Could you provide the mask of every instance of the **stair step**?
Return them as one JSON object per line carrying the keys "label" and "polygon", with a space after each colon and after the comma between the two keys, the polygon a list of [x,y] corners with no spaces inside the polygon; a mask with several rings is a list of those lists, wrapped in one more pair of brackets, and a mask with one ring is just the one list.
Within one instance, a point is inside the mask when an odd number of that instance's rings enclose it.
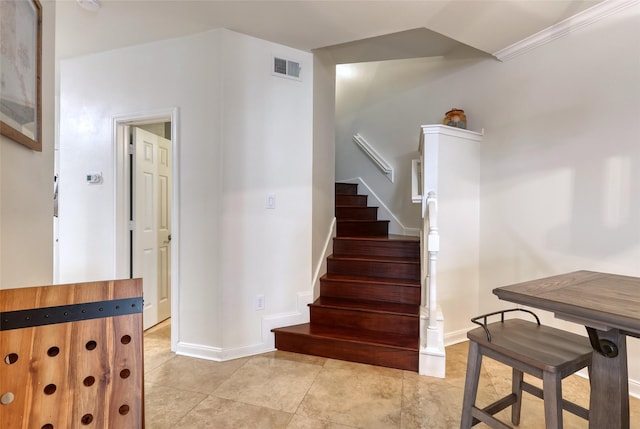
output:
{"label": "stair step", "polygon": [[335,183],[335,194],[349,195],[353,195],[357,194],[357,192],[358,184],[352,183]]}
{"label": "stair step", "polygon": [[377,220],[378,207],[360,206],[335,206],[335,213],[336,219],[341,220]]}
{"label": "stair step", "polygon": [[343,237],[382,236],[387,236],[388,232],[389,220],[337,220],[336,225],[336,235]]}
{"label": "stair step", "polygon": [[329,297],[319,297],[315,302],[308,305],[319,307],[350,310],[375,313],[399,315],[403,316],[418,317],[420,309],[418,305],[414,305],[391,302],[370,301],[362,299],[358,300],[345,299]]}
{"label": "stair step", "polygon": [[324,297],[348,299],[363,299],[416,305],[420,305],[421,295],[421,290],[419,281],[411,281],[404,279],[391,279],[333,274],[325,274],[320,279],[320,296]]}
{"label": "stair step", "polygon": [[414,336],[419,336],[419,306],[414,305],[369,301],[360,301],[321,297],[312,304],[309,304],[311,325],[339,326],[344,329],[358,331],[362,330]]}
{"label": "stair step", "polygon": [[335,194],[335,206],[357,206],[366,207],[367,205],[368,195],[341,195]]}
{"label": "stair step", "polygon": [[376,277],[391,279],[406,279],[419,281],[420,277],[420,261],[411,261],[401,258],[367,258],[349,257],[330,255],[327,259],[327,273],[332,274],[343,274],[355,276]]}
{"label": "stair step", "polygon": [[420,255],[420,246],[419,237],[394,235],[389,235],[385,237],[335,237],[333,241],[333,254],[339,256],[384,256],[408,258],[414,258],[419,261]]}
{"label": "stair step", "polygon": [[320,278],[320,297],[310,306],[310,323],[274,329],[276,349],[413,371],[418,371],[419,362],[421,285],[420,280],[420,243],[418,237],[389,235],[389,220],[378,220],[378,208],[367,206],[368,197],[357,193],[359,185],[352,183],[335,183],[336,236],[333,242],[333,254],[327,258],[327,272]]}
{"label": "stair step", "polygon": [[338,327],[314,326],[307,324],[302,324],[272,330],[275,334],[275,347],[279,350],[287,351],[388,367],[413,371],[418,371],[418,353],[419,339],[414,336],[363,331],[353,332]]}

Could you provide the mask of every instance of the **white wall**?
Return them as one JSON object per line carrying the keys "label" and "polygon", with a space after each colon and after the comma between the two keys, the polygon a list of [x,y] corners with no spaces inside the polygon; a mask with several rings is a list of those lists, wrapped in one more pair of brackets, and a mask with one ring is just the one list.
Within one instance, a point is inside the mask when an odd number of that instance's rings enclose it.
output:
{"label": "white wall", "polygon": [[[222,237],[221,262],[222,318],[223,348],[236,349],[256,344],[259,349],[262,340],[260,329],[262,317],[289,312],[297,308],[297,292],[311,290],[312,137],[313,60],[310,54],[234,33],[226,30],[223,34],[223,53],[224,63],[222,111],[221,228]],[[270,75],[273,55],[302,63],[301,81]],[[255,300],[258,294],[265,295],[266,311],[255,311]],[[276,195],[276,209],[265,209],[268,194]]]}
{"label": "white wall", "polygon": [[[478,85],[465,85],[464,90],[469,92],[470,110],[478,113],[487,132],[482,161],[481,214],[481,307],[486,310],[498,306],[491,292],[493,287],[543,276],[582,269],[640,276],[640,170],[640,57],[635,53],[640,51],[640,6],[638,5],[503,64],[482,64],[469,71],[467,78],[473,76]],[[640,340],[629,339],[629,369],[633,392],[640,395]],[[548,322],[584,333],[584,328],[554,320],[548,315]]]}
{"label": "white wall", "polygon": [[[423,88],[428,84],[440,85],[440,80],[488,55],[463,47],[452,52],[445,60],[428,58],[338,65],[336,93],[336,180],[346,180],[360,177],[370,187],[396,218],[401,227],[395,233],[407,233],[420,228],[420,205],[411,202],[411,161],[417,157],[419,126],[429,124],[440,124],[446,112],[453,106],[463,107],[463,98],[451,93],[455,88],[449,89],[450,96],[443,99],[433,99]],[[392,184],[352,140],[355,133],[361,134],[394,168],[395,179]],[[476,130],[472,119],[469,129]]]}
{"label": "white wall", "polygon": [[[460,107],[467,112],[469,129],[486,131],[481,147],[480,248],[479,311],[489,311],[509,304],[499,302],[491,292],[494,287],[544,276],[581,269],[640,276],[640,148],[640,55],[640,6],[636,5],[504,63],[489,59],[446,60],[439,66],[425,59],[397,64],[396,76],[408,76],[396,91],[375,90],[387,77],[373,77],[369,86],[361,91],[382,91],[354,116],[362,124],[376,124],[363,129],[364,135],[381,144],[389,139],[379,137],[378,132],[416,138],[413,142],[393,141],[393,145],[417,149],[417,131],[420,123],[437,123],[450,107]],[[632,391],[640,395],[640,339],[629,339],[629,367]],[[450,334],[452,326],[473,316],[453,307],[445,311],[445,332]],[[584,328],[557,320],[545,313],[545,322],[584,333]],[[463,285],[456,285],[458,299],[467,299]],[[339,177],[342,154],[339,142],[336,155]]]}
{"label": "white wall", "polygon": [[[172,322],[179,327],[177,351],[217,359],[259,351],[267,344],[262,337],[261,318],[295,310],[296,291],[310,289],[311,233],[311,148],[312,55],[225,30],[217,30],[188,37],[164,41],[63,61],[61,66],[60,131],[61,190],[60,195],[60,278],[61,282],[115,277],[114,164],[113,117],[175,107],[179,109],[176,144],[179,152],[178,205],[180,223],[172,233],[179,237],[179,295],[173,298],[179,306],[179,319]],[[271,76],[272,54],[286,55],[307,64],[302,82]],[[104,172],[104,183],[99,186],[87,186],[83,174],[90,169]],[[254,299],[257,293],[266,295],[266,310],[256,312]],[[265,210],[266,194],[276,193],[277,209]]]}
{"label": "white wall", "polygon": [[51,1],[42,1],[43,22],[42,79],[42,152],[35,152],[5,137],[0,137],[0,289],[51,284],[53,272],[53,199],[54,107],[54,85],[55,3]]}

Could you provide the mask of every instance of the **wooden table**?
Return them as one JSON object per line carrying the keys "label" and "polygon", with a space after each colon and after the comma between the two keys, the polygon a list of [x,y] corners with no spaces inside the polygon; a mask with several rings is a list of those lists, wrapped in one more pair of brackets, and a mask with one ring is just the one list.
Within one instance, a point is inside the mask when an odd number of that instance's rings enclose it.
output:
{"label": "wooden table", "polygon": [[594,350],[591,375],[590,428],[628,429],[630,425],[626,336],[640,337],[640,278],[587,271],[569,273],[497,288],[493,291],[500,299],[553,312],[557,318],[585,325]]}

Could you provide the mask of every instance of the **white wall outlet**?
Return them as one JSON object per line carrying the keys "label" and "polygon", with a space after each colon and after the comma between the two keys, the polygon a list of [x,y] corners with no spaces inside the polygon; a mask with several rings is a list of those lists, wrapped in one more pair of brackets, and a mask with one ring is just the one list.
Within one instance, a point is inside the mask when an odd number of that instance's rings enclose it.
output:
{"label": "white wall outlet", "polygon": [[275,194],[268,194],[266,198],[266,208],[269,209],[275,209],[276,207],[276,198]]}
{"label": "white wall outlet", "polygon": [[87,172],[86,175],[86,182],[89,184],[98,184],[102,182],[102,172],[97,171],[93,171],[91,172]]}
{"label": "white wall outlet", "polygon": [[255,300],[255,306],[256,310],[264,310],[265,308],[265,296],[261,294],[257,294]]}

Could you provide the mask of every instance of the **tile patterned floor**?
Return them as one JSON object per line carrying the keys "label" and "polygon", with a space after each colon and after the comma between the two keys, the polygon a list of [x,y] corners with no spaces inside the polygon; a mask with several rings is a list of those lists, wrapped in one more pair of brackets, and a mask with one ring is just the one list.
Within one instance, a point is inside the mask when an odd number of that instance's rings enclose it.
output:
{"label": "tile patterned floor", "polygon": [[[147,429],[199,429],[203,428],[256,429],[413,429],[417,428],[450,429],[459,428],[467,354],[467,343],[447,347],[447,374],[445,380],[421,376],[412,372],[278,351],[225,362],[215,362],[175,355],[170,352],[170,324],[166,322],[145,333],[145,412]],[[484,359],[478,403],[485,405],[497,400],[499,393],[510,391],[510,369],[490,359]],[[543,401],[525,394],[520,429],[539,429],[544,427]],[[589,382],[577,376],[570,376],[563,382],[564,396],[584,406],[588,406]],[[640,429],[640,400],[631,398],[631,429]],[[565,412],[565,429],[587,428],[588,424],[583,420]],[[505,421],[509,420],[508,410],[498,416]],[[480,423],[477,428],[487,427]]]}

